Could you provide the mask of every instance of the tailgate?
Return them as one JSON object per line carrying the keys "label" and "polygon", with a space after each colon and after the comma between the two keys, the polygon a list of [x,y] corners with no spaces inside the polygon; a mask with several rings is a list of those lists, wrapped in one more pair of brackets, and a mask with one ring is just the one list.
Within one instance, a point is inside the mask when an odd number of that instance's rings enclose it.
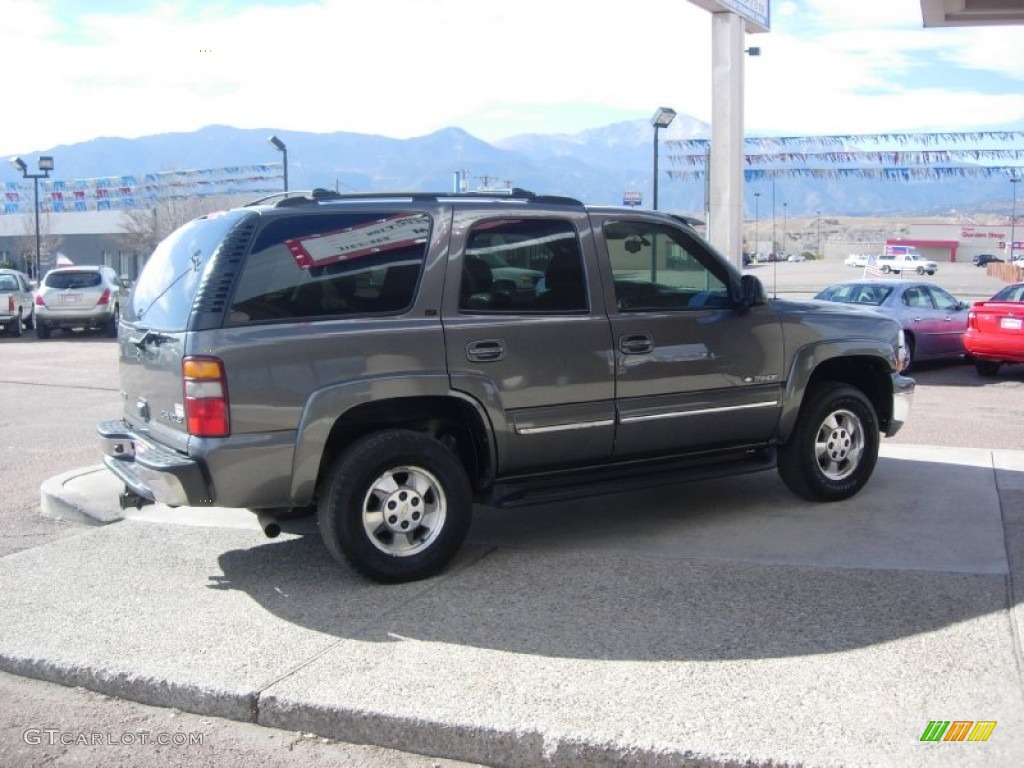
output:
{"label": "tailgate", "polygon": [[181,366],[184,354],[185,332],[167,333],[156,333],[127,324],[119,335],[119,355],[121,386],[124,399],[124,419],[138,431],[151,435],[156,441],[187,453],[188,436],[185,423],[184,396]]}

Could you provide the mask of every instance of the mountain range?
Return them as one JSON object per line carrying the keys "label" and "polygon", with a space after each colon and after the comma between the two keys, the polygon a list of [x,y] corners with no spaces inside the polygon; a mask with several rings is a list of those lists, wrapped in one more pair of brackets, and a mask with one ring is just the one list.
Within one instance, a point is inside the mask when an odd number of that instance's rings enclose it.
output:
{"label": "mountain range", "polygon": [[[168,133],[131,139],[107,137],[41,151],[55,157],[54,179],[83,179],[174,170],[210,168],[281,161],[281,153],[267,141],[276,134],[287,146],[290,189],[324,187],[342,191],[453,191],[456,171],[464,173],[469,188],[516,186],[540,193],[571,196],[589,203],[620,205],[626,192],[640,192],[644,207],[650,204],[653,169],[653,129],[646,119],[616,123],[571,134],[524,134],[488,143],[454,127],[407,139],[343,132],[325,134],[271,129],[241,129],[215,124],[189,133]],[[898,215],[919,216],[977,212],[1010,213],[1012,190],[1005,178],[891,182],[856,179],[788,178],[745,185],[746,217],[771,217],[773,191],[777,214],[785,207],[789,216],[834,215]],[[659,208],[702,215],[704,195],[703,182],[670,180],[667,172],[674,168],[671,140],[709,137],[711,126],[681,113],[659,136]]]}

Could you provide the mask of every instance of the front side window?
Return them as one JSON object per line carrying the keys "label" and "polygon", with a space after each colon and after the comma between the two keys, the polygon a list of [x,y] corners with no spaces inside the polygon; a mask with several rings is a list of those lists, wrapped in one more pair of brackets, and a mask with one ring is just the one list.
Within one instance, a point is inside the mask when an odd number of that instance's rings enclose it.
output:
{"label": "front side window", "polygon": [[588,308],[585,270],[576,230],[570,221],[529,218],[488,220],[478,223],[470,233],[463,258],[458,307],[464,312],[581,312]]}
{"label": "front side window", "polygon": [[231,305],[228,322],[233,325],[305,318],[340,317],[356,314],[397,313],[411,306],[425,259],[430,230],[430,217],[422,213],[332,213],[302,215],[273,219],[260,231],[246,260]]}
{"label": "front side window", "polygon": [[603,225],[614,283],[616,304],[620,312],[702,309],[709,307],[727,307],[731,305],[726,272],[700,249],[695,241],[676,229],[654,223],[632,221],[612,222]]}

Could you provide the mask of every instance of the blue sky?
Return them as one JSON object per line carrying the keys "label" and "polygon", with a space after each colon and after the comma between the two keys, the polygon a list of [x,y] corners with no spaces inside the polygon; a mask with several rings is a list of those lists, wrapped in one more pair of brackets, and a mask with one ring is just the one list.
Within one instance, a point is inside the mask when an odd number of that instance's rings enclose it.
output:
{"label": "blue sky", "polygon": [[[350,131],[408,138],[456,125],[487,141],[521,133],[573,133],[623,120],[646,119],[662,104],[707,122],[711,114],[710,16],[687,0],[640,0],[614,4],[580,0],[184,0],[5,0],[0,53],[7,65],[5,115],[0,134],[0,153],[25,154],[104,136],[130,137],[196,129],[209,124],[314,132]],[[747,36],[746,45],[761,47],[762,55],[745,59],[747,133],[795,135],[921,131],[1024,130],[1024,27],[923,29],[919,0],[771,0],[772,32]]]}

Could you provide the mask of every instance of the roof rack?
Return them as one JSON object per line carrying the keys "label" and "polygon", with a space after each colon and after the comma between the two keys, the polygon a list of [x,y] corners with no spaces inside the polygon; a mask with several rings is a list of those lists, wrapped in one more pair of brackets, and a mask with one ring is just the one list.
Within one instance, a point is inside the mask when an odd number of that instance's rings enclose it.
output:
{"label": "roof rack", "polygon": [[315,188],[311,190],[282,192],[249,202],[244,206],[272,205],[276,207],[289,207],[347,200],[367,200],[406,199],[414,201],[431,201],[461,199],[469,200],[496,199],[530,203],[579,207],[585,205],[580,201],[571,197],[547,195],[538,195],[525,189],[517,188],[506,190],[498,190],[455,192],[389,192],[339,193],[323,188]]}

